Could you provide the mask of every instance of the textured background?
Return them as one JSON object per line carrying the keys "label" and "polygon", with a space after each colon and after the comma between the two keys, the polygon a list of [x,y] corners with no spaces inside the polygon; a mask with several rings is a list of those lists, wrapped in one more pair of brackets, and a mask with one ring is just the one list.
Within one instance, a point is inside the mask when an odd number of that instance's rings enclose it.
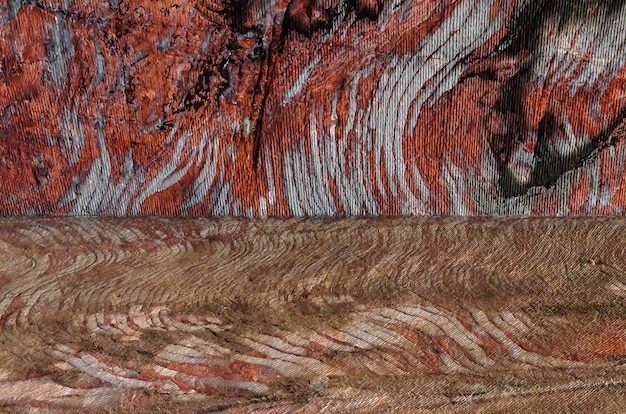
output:
{"label": "textured background", "polygon": [[416,1],[364,0],[232,0],[157,0],[2,0],[0,8],[0,213],[78,215],[240,215],[244,216],[361,215],[616,215],[626,204],[623,182],[626,153],[622,140],[626,92],[626,6],[621,1],[435,0]]}
{"label": "textured background", "polygon": [[626,220],[613,218],[536,219],[422,218],[318,220],[164,219],[18,218],[0,219],[0,411],[22,413],[118,413],[341,414],[580,413],[623,414],[626,401],[626,252],[622,246],[626,235]]}
{"label": "textured background", "polygon": [[[620,215],[626,202],[622,185],[626,155],[626,5],[623,1],[483,0],[300,0],[194,1],[0,0],[0,214],[225,216],[554,215]],[[331,413],[624,412],[626,401],[626,220],[618,218],[390,218],[327,220],[293,218],[286,220],[143,218],[61,218],[12,217],[0,219],[0,412],[126,412]]]}

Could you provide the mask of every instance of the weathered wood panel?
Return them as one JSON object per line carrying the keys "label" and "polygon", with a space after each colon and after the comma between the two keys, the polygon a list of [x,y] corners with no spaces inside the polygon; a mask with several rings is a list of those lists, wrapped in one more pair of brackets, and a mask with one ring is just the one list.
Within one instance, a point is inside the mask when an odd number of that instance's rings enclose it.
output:
{"label": "weathered wood panel", "polygon": [[251,216],[524,214],[529,215],[620,215],[625,206],[623,122],[626,105],[626,6],[623,1],[577,0],[119,0],[12,0],[0,2],[0,189],[7,196],[0,200],[0,213],[79,215],[236,215]]}
{"label": "weathered wood panel", "polygon": [[33,409],[145,412],[229,412],[233,413],[402,412],[622,412],[626,400],[626,249],[626,220],[616,219],[412,219],[309,221],[192,220],[40,219],[1,219],[0,225],[0,406],[10,411]]}

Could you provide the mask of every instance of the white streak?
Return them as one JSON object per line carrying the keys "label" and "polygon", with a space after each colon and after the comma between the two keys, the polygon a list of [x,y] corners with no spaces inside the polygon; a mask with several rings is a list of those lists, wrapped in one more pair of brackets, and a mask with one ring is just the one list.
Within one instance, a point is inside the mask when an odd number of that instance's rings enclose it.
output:
{"label": "white streak", "polygon": [[284,93],[282,101],[282,105],[288,104],[294,97],[300,93],[306,81],[320,61],[321,57],[322,56],[318,55],[307,65],[303,69],[296,78],[293,85]]}

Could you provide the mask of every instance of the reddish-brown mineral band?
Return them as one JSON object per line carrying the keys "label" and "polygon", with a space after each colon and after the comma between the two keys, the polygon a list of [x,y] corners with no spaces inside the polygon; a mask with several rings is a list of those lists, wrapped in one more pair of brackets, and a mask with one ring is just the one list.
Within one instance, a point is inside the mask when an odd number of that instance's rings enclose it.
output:
{"label": "reddish-brown mineral band", "polygon": [[175,412],[222,411],[231,413],[404,412],[575,412],[622,412],[626,400],[626,290],[625,253],[626,221],[619,219],[404,219],[325,221],[178,220],[156,219],[13,219],[0,220],[0,405],[11,412],[31,408],[75,411]]}
{"label": "reddish-brown mineral band", "polygon": [[616,215],[626,207],[622,123],[626,106],[626,3],[620,1],[528,0],[194,0],[72,0],[8,0],[0,3],[0,135],[0,214],[108,215],[315,216],[326,215]]}

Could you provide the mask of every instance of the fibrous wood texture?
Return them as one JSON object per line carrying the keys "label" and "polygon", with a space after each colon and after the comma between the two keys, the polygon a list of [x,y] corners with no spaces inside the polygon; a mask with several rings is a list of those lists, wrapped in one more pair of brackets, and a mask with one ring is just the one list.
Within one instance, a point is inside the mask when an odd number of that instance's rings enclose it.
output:
{"label": "fibrous wood texture", "polygon": [[31,409],[70,411],[281,413],[486,412],[622,412],[626,401],[626,283],[624,241],[626,221],[597,219],[405,219],[324,221],[178,220],[13,219],[0,220],[0,406],[19,413]]}
{"label": "fibrous wood texture", "polygon": [[0,213],[38,214],[299,216],[304,215],[474,215],[478,214],[575,215],[621,214],[626,202],[623,182],[625,159],[623,120],[626,101],[626,3],[616,0],[127,0],[5,0],[0,3],[0,133]]}

